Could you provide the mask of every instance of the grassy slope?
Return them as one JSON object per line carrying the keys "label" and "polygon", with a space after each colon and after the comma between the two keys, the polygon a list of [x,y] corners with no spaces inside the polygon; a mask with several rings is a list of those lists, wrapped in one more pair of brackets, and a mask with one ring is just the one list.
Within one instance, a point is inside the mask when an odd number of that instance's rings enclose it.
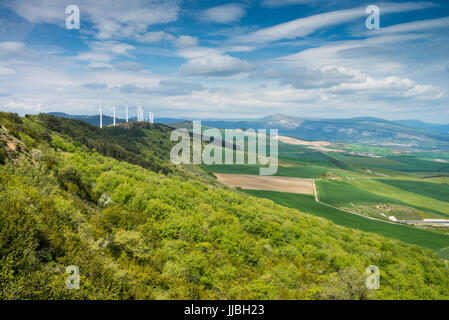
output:
{"label": "grassy slope", "polygon": [[389,237],[398,239],[405,242],[418,245],[429,248],[436,251],[449,246],[449,237],[445,235],[435,233],[406,226],[371,220],[320,204],[315,201],[313,196],[288,193],[284,193],[272,191],[244,190],[248,194],[269,199],[279,204],[300,210],[300,211],[310,213],[330,220],[337,224],[347,227],[359,229],[363,231],[377,233]]}
{"label": "grassy slope", "polygon": [[361,189],[368,190],[372,193],[379,196],[395,199],[399,201],[403,201],[408,203],[408,204],[417,208],[427,208],[433,212],[437,212],[446,217],[449,217],[449,206],[448,202],[446,202],[421,195],[418,189],[412,192],[403,190],[398,188],[378,181],[373,179],[360,179],[356,180],[351,180],[351,184]]}
{"label": "grassy slope", "polygon": [[436,183],[421,181],[403,180],[381,179],[377,181],[384,183],[408,192],[412,192],[429,198],[446,202],[449,201],[449,184],[445,183]]}
{"label": "grassy slope", "polygon": [[448,203],[435,200],[424,197],[411,192],[407,192],[384,184],[372,179],[358,179],[356,180],[332,181],[320,180],[316,182],[317,189],[321,201],[335,206],[344,207],[350,206],[351,203],[358,204],[396,204],[414,207],[415,209],[427,212],[430,214],[435,214],[441,217],[449,217],[448,207]]}

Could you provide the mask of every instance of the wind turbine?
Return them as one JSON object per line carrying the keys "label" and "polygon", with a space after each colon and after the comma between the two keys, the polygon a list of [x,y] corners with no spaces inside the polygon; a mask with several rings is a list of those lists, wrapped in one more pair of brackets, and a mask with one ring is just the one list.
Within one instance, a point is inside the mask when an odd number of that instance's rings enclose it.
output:
{"label": "wind turbine", "polygon": [[114,105],[113,107],[113,126],[117,125],[116,124],[116,109]]}
{"label": "wind turbine", "polygon": [[128,124],[128,107],[126,104],[125,109],[126,117],[126,121]]}
{"label": "wind turbine", "polygon": [[150,123],[154,123],[154,114],[151,112],[148,113],[149,118],[148,118]]}
{"label": "wind turbine", "polygon": [[100,118],[100,128],[104,127],[103,126],[102,119],[102,110],[103,109],[99,108]]}

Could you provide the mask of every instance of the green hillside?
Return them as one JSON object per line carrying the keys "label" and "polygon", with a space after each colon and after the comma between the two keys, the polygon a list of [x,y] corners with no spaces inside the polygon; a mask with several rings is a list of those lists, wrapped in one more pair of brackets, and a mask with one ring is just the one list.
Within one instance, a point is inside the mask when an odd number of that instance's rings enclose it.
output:
{"label": "green hillside", "polygon": [[[65,119],[59,123],[52,116],[21,118],[13,114],[0,113],[0,299],[376,299],[449,299],[449,266],[430,250],[374,234],[339,226],[329,221],[262,199],[208,185],[190,176],[181,168],[174,168],[166,159],[166,151],[170,149],[166,128],[140,125],[112,128],[99,131],[74,120]],[[373,264],[379,266],[381,277],[380,291],[367,290],[365,286],[365,268]],[[66,290],[67,265],[79,265],[81,277],[80,290]],[[436,250],[437,244],[428,247]]]}

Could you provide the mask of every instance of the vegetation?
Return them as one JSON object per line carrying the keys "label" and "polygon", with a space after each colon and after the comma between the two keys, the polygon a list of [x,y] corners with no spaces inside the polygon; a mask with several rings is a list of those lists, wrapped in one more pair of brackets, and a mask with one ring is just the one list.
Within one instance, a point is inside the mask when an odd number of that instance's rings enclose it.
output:
{"label": "vegetation", "polygon": [[[6,158],[0,170],[0,299],[376,299],[430,299],[449,298],[449,267],[430,250],[374,234],[339,226],[329,221],[261,199],[211,186],[180,173],[164,160],[164,150],[170,150],[165,128],[139,125],[106,129],[101,131],[77,121],[44,116],[21,118],[16,115],[1,113],[0,120]],[[381,289],[375,291],[367,290],[364,284],[365,267],[377,264],[381,273]],[[76,264],[80,270],[80,289],[67,290],[65,267]],[[428,238],[429,249],[443,248],[438,244]],[[163,175],[164,168],[172,172]],[[14,144],[15,150],[6,146]]]}
{"label": "vegetation", "polygon": [[[46,114],[41,114],[37,117],[47,129],[69,137],[72,141],[85,146],[90,150],[97,150],[101,155],[112,157],[116,159],[139,165],[150,170],[166,174],[172,172],[173,168],[167,162],[171,148],[169,140],[171,129],[167,126],[156,124],[140,123],[136,125],[128,125],[124,123],[114,127],[107,127],[103,129],[92,126],[85,122],[80,120],[75,120],[53,116]],[[65,149],[58,139],[52,143],[54,147],[58,147],[65,151],[72,151]],[[151,134],[147,133],[150,128]]]}

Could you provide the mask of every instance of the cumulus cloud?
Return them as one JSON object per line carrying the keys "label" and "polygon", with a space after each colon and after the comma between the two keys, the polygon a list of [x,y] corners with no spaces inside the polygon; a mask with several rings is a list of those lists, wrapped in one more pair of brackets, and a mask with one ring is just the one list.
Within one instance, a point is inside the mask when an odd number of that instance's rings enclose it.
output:
{"label": "cumulus cloud", "polygon": [[202,21],[210,23],[227,24],[240,20],[245,14],[245,10],[243,8],[240,4],[227,4],[223,5],[214,7],[204,10],[198,14],[198,18]]}
{"label": "cumulus cloud", "polygon": [[121,55],[126,56],[130,55],[129,51],[134,50],[135,47],[127,44],[114,41],[94,41],[89,43],[90,49],[89,51],[79,53],[76,57],[77,60],[85,62],[91,62],[90,67],[102,69],[102,68],[107,69],[111,68],[109,62],[117,56]]}
{"label": "cumulus cloud", "polygon": [[155,43],[160,42],[166,40],[172,40],[174,37],[170,34],[163,31],[151,31],[140,35],[137,34],[135,38],[136,38],[137,41],[145,43]]}
{"label": "cumulus cloud", "polygon": [[379,79],[376,79],[368,76],[365,81],[356,83],[342,83],[329,89],[329,92],[343,94],[371,94],[375,99],[392,98],[407,98],[430,99],[438,99],[442,97],[446,94],[446,91],[434,86],[417,84],[416,82],[410,79],[396,76],[391,76]]}
{"label": "cumulus cloud", "polygon": [[0,42],[0,61],[13,63],[27,61],[32,61],[37,59],[37,56],[27,47],[25,43],[21,42],[13,41],[8,41],[4,42]]}
{"label": "cumulus cloud", "polygon": [[197,37],[194,37],[186,35],[182,35],[178,37],[164,31],[151,31],[141,35],[137,34],[134,37],[136,41],[143,43],[157,43],[165,41],[170,41],[175,45],[179,47],[183,47],[196,46],[199,42]]}
{"label": "cumulus cloud", "polygon": [[271,79],[279,79],[281,85],[290,85],[297,89],[324,88],[328,88],[343,83],[347,83],[360,82],[365,80],[367,76],[355,71],[350,71],[342,67],[330,66],[326,66],[326,67],[319,69],[301,67],[292,71],[284,72],[273,70],[269,70],[262,73],[261,75]]}
{"label": "cumulus cloud", "polygon": [[249,72],[254,70],[254,66],[246,61],[227,55],[223,55],[216,53],[212,53],[207,55],[193,58],[191,59],[180,67],[180,73],[184,75],[195,76],[229,76]]}
{"label": "cumulus cloud", "polygon": [[188,35],[184,35],[177,38],[175,43],[179,46],[185,46],[187,47],[192,46],[196,46],[198,43],[198,39],[197,37],[187,36]]}

